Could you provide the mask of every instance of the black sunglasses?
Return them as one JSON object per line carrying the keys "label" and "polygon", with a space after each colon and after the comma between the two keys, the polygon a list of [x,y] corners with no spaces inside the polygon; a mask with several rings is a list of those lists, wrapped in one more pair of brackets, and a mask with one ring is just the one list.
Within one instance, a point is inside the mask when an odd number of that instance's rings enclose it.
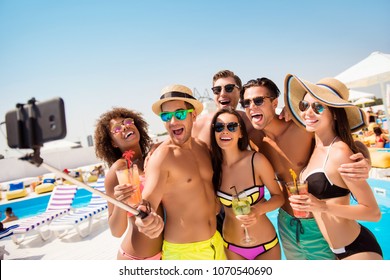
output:
{"label": "black sunglasses", "polygon": [[249,108],[252,101],[256,106],[260,106],[265,102],[263,101],[267,98],[273,99],[270,97],[264,96],[260,96],[252,99],[245,99],[241,101],[241,104],[243,108]]}
{"label": "black sunglasses", "polygon": [[239,123],[235,122],[230,122],[226,124],[221,122],[215,122],[217,123],[213,124],[214,131],[219,133],[223,131],[225,128],[225,124],[228,131],[232,132],[236,132],[239,125]]}
{"label": "black sunglasses", "polygon": [[325,109],[325,107],[321,104],[318,102],[309,103],[309,102],[302,100],[301,99],[298,106],[300,111],[302,112],[306,111],[309,107],[311,107],[315,114],[322,114]]}
{"label": "black sunglasses", "polygon": [[[237,85],[233,84],[228,84],[224,86],[225,91],[228,93],[234,92],[233,91],[235,87],[240,88]],[[216,95],[221,93],[222,89],[222,87],[220,86],[216,86],[211,88],[214,94],[216,94]]]}

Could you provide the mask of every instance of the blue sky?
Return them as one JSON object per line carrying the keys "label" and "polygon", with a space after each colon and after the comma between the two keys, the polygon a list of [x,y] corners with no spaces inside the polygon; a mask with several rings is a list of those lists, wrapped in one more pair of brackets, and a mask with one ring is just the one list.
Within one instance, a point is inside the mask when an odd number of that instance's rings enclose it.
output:
{"label": "blue sky", "polygon": [[[230,69],[240,76],[244,83],[250,79],[264,76],[273,80],[283,92],[283,81],[286,74],[291,73],[314,82],[324,77],[335,76],[375,51],[390,53],[389,18],[390,0],[354,1],[329,0],[325,1],[294,0],[256,1],[244,0],[190,1],[154,0],[134,1],[114,0],[110,1],[88,0],[0,0],[0,121],[4,121],[5,113],[13,108],[17,102],[25,102],[32,97],[42,101],[61,95],[65,102],[68,133],[66,139],[72,141],[80,141],[85,145],[87,135],[93,135],[95,121],[100,115],[115,106],[122,106],[140,111],[149,123],[152,133],[164,132],[162,122],[151,111],[151,104],[158,99],[162,88],[170,83],[182,83],[203,93],[206,88],[210,91],[212,75],[222,69]],[[11,155],[6,143],[4,124],[0,128],[0,154]],[[370,91],[379,95],[379,88],[373,87]]]}

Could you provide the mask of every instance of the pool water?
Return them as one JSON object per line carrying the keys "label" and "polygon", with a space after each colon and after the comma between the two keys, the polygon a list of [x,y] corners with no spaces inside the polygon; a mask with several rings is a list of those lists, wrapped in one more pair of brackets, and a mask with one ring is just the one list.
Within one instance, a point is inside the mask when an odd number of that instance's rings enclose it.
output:
{"label": "pool water", "polygon": [[[366,180],[372,188],[382,214],[382,219],[378,222],[374,222],[358,221],[363,225],[370,229],[376,237],[382,249],[384,255],[384,259],[389,260],[390,258],[390,240],[388,237],[387,229],[390,229],[390,181],[371,179]],[[0,206],[1,216],[1,220],[5,218],[4,213],[6,207],[11,207],[16,215],[20,218],[25,218],[36,215],[45,211],[47,205],[50,197],[50,193],[45,195],[41,195],[35,198],[6,203]],[[82,189],[78,189],[72,206],[76,208],[86,206],[89,202],[92,195],[88,190]],[[277,221],[278,209],[267,214],[276,229],[277,229]],[[265,196],[269,199],[269,194],[267,190]],[[285,259],[285,257],[282,249],[282,259]],[[352,204],[356,202],[351,199]]]}
{"label": "pool water", "polygon": [[[44,212],[46,208],[50,198],[50,193],[47,194],[43,194],[33,198],[29,199],[20,200],[12,201],[8,203],[5,203],[0,206],[1,216],[2,221],[5,217],[5,209],[10,206],[17,217],[18,216],[19,219],[31,217]],[[87,190],[83,189],[78,189],[75,196],[72,206],[74,208],[86,206],[89,202],[93,194]]]}
{"label": "pool water", "polygon": [[390,150],[389,147],[386,147],[382,149],[377,149],[376,152],[389,152],[390,154]]}
{"label": "pool water", "polygon": [[382,249],[384,255],[384,259],[389,260],[390,258],[390,242],[388,229],[390,229],[390,181],[381,180],[373,179],[368,179],[367,181],[372,188],[376,199],[380,208],[382,215],[380,222],[373,222],[361,221],[360,223],[365,226],[373,232],[379,243]]}

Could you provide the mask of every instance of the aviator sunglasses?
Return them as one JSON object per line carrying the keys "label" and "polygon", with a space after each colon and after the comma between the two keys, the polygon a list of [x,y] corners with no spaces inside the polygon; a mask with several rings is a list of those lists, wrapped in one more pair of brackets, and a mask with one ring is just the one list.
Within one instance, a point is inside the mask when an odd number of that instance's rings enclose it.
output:
{"label": "aviator sunglasses", "polygon": [[112,126],[111,132],[114,134],[115,134],[119,133],[123,131],[123,127],[127,128],[134,124],[134,119],[130,118],[127,118],[123,120],[122,121],[117,123]]}
{"label": "aviator sunglasses", "polygon": [[213,124],[214,131],[218,133],[222,132],[225,128],[225,124],[228,131],[232,132],[236,132],[239,125],[239,123],[235,122],[230,122],[226,124],[221,122],[215,122],[217,123]]}
{"label": "aviator sunglasses", "polygon": [[162,112],[161,111],[160,116],[162,120],[162,121],[167,122],[171,120],[173,116],[178,120],[185,120],[187,116],[187,113],[190,113],[194,111],[194,109],[189,109],[185,110],[179,110],[172,112]]}
{"label": "aviator sunglasses", "polygon": [[[233,84],[228,84],[224,86],[225,91],[228,93],[234,92],[233,91],[235,87],[240,88],[237,85]],[[216,86],[211,88],[214,94],[217,95],[221,93],[222,89],[222,87],[220,86]]]}
{"label": "aviator sunglasses", "polygon": [[266,98],[270,98],[271,100],[271,97],[264,96],[260,96],[252,99],[245,99],[241,101],[241,104],[243,108],[249,108],[252,101],[257,106],[261,106]]}
{"label": "aviator sunglasses", "polygon": [[318,102],[309,103],[309,102],[302,100],[301,100],[298,105],[299,109],[301,112],[305,112],[309,107],[311,107],[314,113],[318,115],[323,113],[323,112],[325,109],[325,107],[321,104]]}

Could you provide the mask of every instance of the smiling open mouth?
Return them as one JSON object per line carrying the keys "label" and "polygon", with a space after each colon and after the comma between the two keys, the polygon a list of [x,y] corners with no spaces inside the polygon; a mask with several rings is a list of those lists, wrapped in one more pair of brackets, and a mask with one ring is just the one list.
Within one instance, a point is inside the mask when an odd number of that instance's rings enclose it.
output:
{"label": "smiling open mouth", "polygon": [[260,122],[263,118],[263,114],[257,113],[255,114],[253,114],[251,115],[252,119],[253,120],[257,122]]}
{"label": "smiling open mouth", "polygon": [[173,134],[176,135],[181,135],[183,133],[184,129],[182,128],[180,129],[176,129],[172,130]]}
{"label": "smiling open mouth", "polygon": [[230,141],[233,139],[229,137],[220,137],[220,140],[223,141]]}
{"label": "smiling open mouth", "polygon": [[231,103],[230,100],[220,100],[219,102],[220,104],[225,106],[230,104]]}
{"label": "smiling open mouth", "polygon": [[127,139],[133,135],[134,133],[134,131],[130,131],[125,135],[125,139]]}

